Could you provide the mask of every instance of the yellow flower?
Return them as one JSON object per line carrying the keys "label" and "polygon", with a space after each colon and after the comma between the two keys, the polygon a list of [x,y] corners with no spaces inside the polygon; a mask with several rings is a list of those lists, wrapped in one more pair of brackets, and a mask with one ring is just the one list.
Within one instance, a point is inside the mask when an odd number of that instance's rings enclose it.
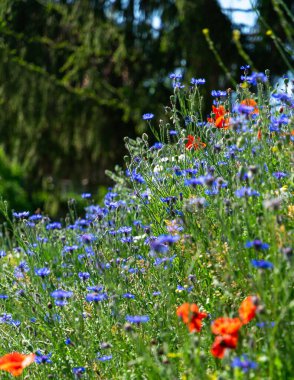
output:
{"label": "yellow flower", "polygon": [[182,354],[180,353],[171,353],[173,352],[167,354],[168,359],[169,358],[178,358],[182,357]]}
{"label": "yellow flower", "polygon": [[236,30],[233,30],[232,36],[234,41],[238,41],[240,40],[240,36],[241,34],[239,30],[238,29],[234,29]]}
{"label": "yellow flower", "polygon": [[266,33],[267,36],[272,36],[273,35],[273,31],[272,30],[268,30]]}
{"label": "yellow flower", "polygon": [[209,36],[209,29],[208,28],[204,28],[202,31],[203,34],[207,36],[208,34]]}

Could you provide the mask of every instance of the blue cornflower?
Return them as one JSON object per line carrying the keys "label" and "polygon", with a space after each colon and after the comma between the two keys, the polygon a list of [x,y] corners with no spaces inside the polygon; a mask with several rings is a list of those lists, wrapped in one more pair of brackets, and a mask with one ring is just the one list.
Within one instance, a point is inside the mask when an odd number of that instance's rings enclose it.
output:
{"label": "blue cornflower", "polygon": [[70,338],[66,338],[65,343],[67,345],[73,345],[73,344]]}
{"label": "blue cornflower", "polygon": [[92,194],[90,193],[82,193],[81,196],[83,199],[88,199],[92,197]]}
{"label": "blue cornflower", "polygon": [[29,216],[30,212],[28,211],[24,211],[22,212],[14,212],[12,213],[14,217],[18,219],[27,218]]}
{"label": "blue cornflower", "polygon": [[257,363],[254,362],[249,360],[247,356],[248,355],[242,355],[241,357],[237,357],[232,360],[231,365],[232,368],[236,368],[237,367],[241,369],[245,373],[249,371],[251,369],[256,369],[257,367]]}
{"label": "blue cornflower", "polygon": [[118,233],[122,233],[126,235],[130,234],[132,231],[132,227],[127,226],[124,226],[120,227],[117,231]]}
{"label": "blue cornflower", "polygon": [[87,290],[92,291],[96,293],[98,293],[102,291],[103,290],[103,286],[101,285],[97,285],[99,286],[89,286],[88,285]]}
{"label": "blue cornflower", "polygon": [[11,314],[3,313],[0,317],[0,325],[1,323],[11,325],[17,327],[22,323],[18,320],[15,320],[13,319]]}
{"label": "blue cornflower", "polygon": [[283,172],[277,171],[279,172],[275,172],[271,174],[275,177],[275,178],[279,180],[285,177],[287,177],[288,174]]}
{"label": "blue cornflower", "polygon": [[258,196],[260,195],[259,192],[256,191],[248,187],[243,187],[235,191],[235,195],[238,197],[245,197]]}
{"label": "blue cornflower", "polygon": [[173,136],[178,134],[179,133],[175,130],[170,130],[169,133],[170,136]]}
{"label": "blue cornflower", "polygon": [[30,221],[35,221],[33,222],[39,221],[43,219],[43,216],[39,214],[33,214],[35,215],[31,215],[29,218]]}
{"label": "blue cornflower", "polygon": [[37,351],[36,354],[35,361],[37,364],[52,363],[51,359],[52,353],[46,354],[48,355],[44,355],[39,351]]}
{"label": "blue cornflower", "polygon": [[196,187],[198,185],[203,186],[204,184],[204,176],[201,176],[197,178],[187,179],[184,181],[184,185],[187,186],[191,186]]}
{"label": "blue cornflower", "polygon": [[74,292],[69,291],[65,291],[61,289],[57,289],[59,290],[56,290],[51,293],[51,297],[55,298],[55,305],[58,306],[63,306],[67,304],[67,299],[72,297],[73,293]]}
{"label": "blue cornflower", "polygon": [[106,355],[102,356],[97,356],[97,360],[101,361],[102,362],[111,360],[113,356],[111,355]]}
{"label": "blue cornflower", "polygon": [[89,293],[91,294],[87,294],[86,299],[86,301],[91,302],[98,302],[103,301],[108,299],[108,295],[105,293],[97,294],[99,293]]}
{"label": "blue cornflower", "polygon": [[83,281],[85,281],[90,278],[90,273],[86,272],[79,272],[78,274],[79,278]]}
{"label": "blue cornflower", "polygon": [[202,85],[206,83],[206,80],[204,78],[200,78],[196,79],[197,78],[192,78],[190,82],[192,85],[197,85],[201,84]]}
{"label": "blue cornflower", "polygon": [[193,290],[193,286],[188,287],[184,286],[178,285],[176,291],[178,292],[187,291],[189,293]]}
{"label": "blue cornflower", "polygon": [[144,323],[148,322],[150,318],[148,318],[150,317],[146,315],[140,316],[135,316],[127,315],[126,317],[126,321],[130,323],[141,324],[139,323]]}
{"label": "blue cornflower", "polygon": [[42,278],[44,278],[50,274],[50,269],[45,267],[44,268],[40,268],[40,269],[35,268],[35,274],[41,277]]}
{"label": "blue cornflower", "polygon": [[250,69],[250,65],[243,65],[239,68],[242,70],[246,70]]}
{"label": "blue cornflower", "polygon": [[253,259],[252,261],[251,259],[251,264],[255,267],[259,269],[271,269],[273,268],[273,264],[270,262],[265,260],[261,260]]}
{"label": "blue cornflower", "polygon": [[270,328],[275,326],[275,322],[259,322],[255,324],[257,325],[256,326],[260,328],[265,328],[269,327]]}
{"label": "blue cornflower", "polygon": [[253,107],[249,105],[244,104],[240,104],[234,107],[234,111],[239,113],[248,115],[252,114],[253,110],[254,112],[254,107]]}
{"label": "blue cornflower", "polygon": [[173,87],[174,89],[181,88],[179,89],[185,88],[185,85],[181,84],[181,82],[177,81],[175,82],[173,82]]}
{"label": "blue cornflower", "polygon": [[222,97],[227,96],[227,92],[226,91],[218,90],[212,90],[211,93],[212,96],[217,97]]}
{"label": "blue cornflower", "polygon": [[267,82],[267,76],[265,74],[261,73],[254,72],[251,76],[241,76],[241,80],[243,81],[247,81],[249,83],[253,85],[258,85],[256,84],[260,82],[264,83]]}
{"label": "blue cornflower", "polygon": [[8,295],[4,294],[0,294],[0,299],[7,299],[10,297]]}
{"label": "blue cornflower", "polygon": [[180,73],[171,73],[169,76],[170,79],[179,80],[182,78],[182,74]]}
{"label": "blue cornflower", "polygon": [[161,292],[160,291],[156,291],[152,293],[153,296],[157,296],[161,295]]}
{"label": "blue cornflower", "polygon": [[78,245],[74,245],[70,246],[64,246],[63,250],[61,251],[64,253],[71,253],[79,248]]}
{"label": "blue cornflower", "polygon": [[151,120],[154,116],[155,115],[151,113],[147,113],[142,115],[143,120]]}
{"label": "blue cornflower", "polygon": [[78,377],[80,377],[83,373],[87,372],[86,371],[85,367],[74,367],[72,370],[73,374]]}
{"label": "blue cornflower", "polygon": [[269,248],[269,244],[265,243],[258,239],[256,239],[252,241],[247,241],[245,245],[246,248],[255,248],[257,250],[267,250]]}
{"label": "blue cornflower", "polygon": [[292,107],[294,107],[294,101],[292,97],[285,93],[281,93],[277,94],[272,94],[272,98],[273,97],[287,104]]}
{"label": "blue cornflower", "polygon": [[125,293],[124,295],[123,293],[123,298],[132,299],[136,298],[134,297],[136,296],[130,293]]}
{"label": "blue cornflower", "polygon": [[24,261],[23,261],[15,268],[14,273],[15,277],[19,278],[23,278],[24,277],[24,273],[28,272],[30,269],[26,262]]}
{"label": "blue cornflower", "polygon": [[2,250],[0,252],[0,258],[2,258],[6,256],[6,252]]}
{"label": "blue cornflower", "polygon": [[89,244],[95,240],[96,240],[96,238],[93,234],[89,233],[86,233],[79,236],[79,241],[82,243]]}
{"label": "blue cornflower", "polygon": [[61,229],[62,226],[61,223],[57,222],[52,222],[54,223],[50,223],[46,226],[46,230],[50,230]]}
{"label": "blue cornflower", "polygon": [[163,146],[163,144],[159,142],[157,142],[153,144],[154,145],[150,147],[150,150],[158,150],[162,148]]}

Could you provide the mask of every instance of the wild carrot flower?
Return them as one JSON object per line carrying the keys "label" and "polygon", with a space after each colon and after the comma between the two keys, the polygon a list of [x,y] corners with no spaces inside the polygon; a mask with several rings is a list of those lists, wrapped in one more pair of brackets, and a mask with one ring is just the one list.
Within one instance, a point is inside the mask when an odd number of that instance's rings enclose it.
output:
{"label": "wild carrot flower", "polygon": [[183,304],[177,308],[177,316],[181,318],[186,325],[187,325],[190,332],[194,332],[195,331],[200,332],[200,331],[202,327],[202,319],[206,318],[208,313],[200,312],[198,306],[194,304],[185,303]]}
{"label": "wild carrot flower", "polygon": [[255,316],[258,310],[259,302],[259,301],[258,297],[254,296],[247,296],[242,302],[239,309],[239,313],[240,319],[241,319],[243,324],[246,324],[250,322]]}
{"label": "wild carrot flower", "polygon": [[0,358],[0,370],[6,371],[13,375],[14,376],[18,376],[22,374],[23,369],[30,365],[31,364],[35,361],[35,354],[32,353],[27,355],[16,352],[11,353],[7,354]]}

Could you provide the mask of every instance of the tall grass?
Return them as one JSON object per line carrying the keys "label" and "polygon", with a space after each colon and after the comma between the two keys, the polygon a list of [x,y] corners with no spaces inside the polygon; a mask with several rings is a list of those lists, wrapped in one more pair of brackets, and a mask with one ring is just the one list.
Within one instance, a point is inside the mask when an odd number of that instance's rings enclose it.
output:
{"label": "tall grass", "polygon": [[[89,194],[83,195],[87,205],[83,216],[76,215],[73,202],[67,219],[60,223],[48,220],[46,216],[21,212],[11,216],[3,201],[1,209],[7,221],[2,230],[1,264],[0,321],[1,337],[0,356],[11,352],[36,353],[36,363],[23,370],[22,378],[27,379],[237,379],[293,379],[293,322],[294,318],[293,279],[293,103],[287,78],[281,88],[272,89],[265,74],[250,73],[248,67],[244,67],[241,81],[235,91],[214,91],[212,114],[208,118],[203,116],[201,90],[204,79],[193,79],[190,84],[183,84],[178,75],[173,75],[174,93],[167,111],[170,121],[165,125],[150,114],[144,115],[159,141],[150,147],[147,134],[135,140],[124,139],[129,153],[125,160],[127,170],[117,167],[115,172],[108,174],[116,181],[100,205],[93,204]],[[226,332],[227,339],[236,339],[235,347],[229,348],[223,335],[214,331],[220,317],[236,318],[240,325],[234,333]],[[240,306],[246,298],[249,303],[250,318],[244,319]],[[223,358],[218,358],[211,345],[218,340],[223,340],[218,348],[223,351]],[[9,379],[12,375],[2,370],[0,378]],[[202,312],[203,317],[196,330],[193,326],[200,318]],[[229,329],[233,321],[226,320]]]}

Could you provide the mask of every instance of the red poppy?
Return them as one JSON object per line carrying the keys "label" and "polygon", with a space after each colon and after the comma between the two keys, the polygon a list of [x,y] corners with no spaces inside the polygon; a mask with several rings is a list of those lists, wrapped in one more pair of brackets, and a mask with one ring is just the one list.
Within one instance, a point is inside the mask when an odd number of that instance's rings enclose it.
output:
{"label": "red poppy", "polygon": [[249,107],[253,107],[252,113],[251,111],[250,114],[258,114],[259,112],[258,107],[257,109],[257,104],[255,100],[248,98],[249,99],[245,99],[242,101],[241,102],[242,105],[245,105]]}
{"label": "red poppy", "polygon": [[239,310],[239,315],[244,325],[250,322],[255,316],[258,308],[259,302],[258,297],[254,296],[248,296],[241,304]]}
{"label": "red poppy", "polygon": [[238,318],[227,318],[223,317],[215,320],[214,321],[211,326],[211,329],[214,335],[237,335],[240,328],[241,328],[242,324],[241,320]]}
{"label": "red poppy", "polygon": [[211,351],[212,355],[216,357],[221,359],[224,356],[226,349],[235,349],[237,346],[238,341],[238,337],[237,335],[233,335],[227,334],[228,335],[218,336],[216,337],[213,344],[212,343]]}
{"label": "red poppy", "polygon": [[185,324],[187,324],[188,327],[190,332],[194,332],[195,331],[200,332],[200,331],[202,327],[202,319],[206,318],[207,314],[203,312],[200,312],[198,306],[194,304],[185,303],[183,304],[177,308],[177,316],[181,318]]}
{"label": "red poppy", "polygon": [[22,374],[23,369],[31,364],[35,361],[35,354],[32,353],[27,355],[21,354],[17,352],[15,352],[7,354],[0,358],[0,370],[6,371],[13,375],[14,376],[18,376]]}
{"label": "red poppy", "polygon": [[186,145],[185,145],[188,150],[192,149],[192,148],[196,150],[200,148],[205,148],[206,146],[206,144],[202,142],[198,136],[197,141],[193,135],[188,135],[187,138],[188,141],[187,141]]}
{"label": "red poppy", "polygon": [[207,121],[213,124],[218,128],[224,129],[228,129],[230,125],[230,123],[229,112],[225,110],[224,105],[223,107],[222,105],[218,107],[212,106],[212,111],[214,115],[214,117],[212,118],[208,118]]}

